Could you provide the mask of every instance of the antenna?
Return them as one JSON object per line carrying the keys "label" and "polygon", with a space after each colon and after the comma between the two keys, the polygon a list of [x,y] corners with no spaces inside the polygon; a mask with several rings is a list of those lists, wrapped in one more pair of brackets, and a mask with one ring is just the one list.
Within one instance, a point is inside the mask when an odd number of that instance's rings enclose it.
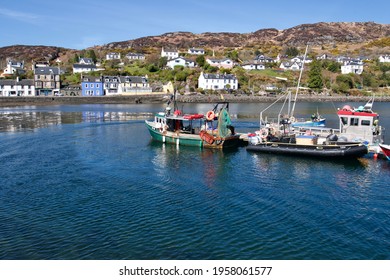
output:
{"label": "antenna", "polygon": [[299,92],[300,82],[301,80],[304,67],[304,64],[306,60],[306,57],[308,49],[308,44],[307,44],[304,56],[300,73],[297,86],[295,95],[294,102],[291,112],[289,115],[291,118],[294,114],[295,106],[297,98],[298,92]]}

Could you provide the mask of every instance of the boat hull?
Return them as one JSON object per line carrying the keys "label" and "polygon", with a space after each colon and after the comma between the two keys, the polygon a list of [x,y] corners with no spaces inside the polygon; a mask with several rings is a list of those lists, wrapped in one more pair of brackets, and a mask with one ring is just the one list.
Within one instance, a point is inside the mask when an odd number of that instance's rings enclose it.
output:
{"label": "boat hull", "polygon": [[383,153],[389,161],[390,159],[390,145],[380,144],[379,145],[379,146],[381,149]]}
{"label": "boat hull", "polygon": [[266,153],[286,155],[301,156],[309,157],[330,158],[355,158],[362,157],[368,153],[368,149],[365,145],[358,143],[349,143],[333,145],[303,145],[284,143],[267,142],[254,145],[249,145],[247,148],[248,151]]}
{"label": "boat hull", "polygon": [[237,147],[241,144],[241,140],[238,134],[218,139],[212,143],[209,143],[203,140],[199,134],[180,133],[176,132],[165,131],[163,132],[159,129],[154,127],[151,122],[146,121],[146,125],[151,136],[153,140],[164,143],[187,146],[192,146],[196,147],[217,149],[232,148]]}

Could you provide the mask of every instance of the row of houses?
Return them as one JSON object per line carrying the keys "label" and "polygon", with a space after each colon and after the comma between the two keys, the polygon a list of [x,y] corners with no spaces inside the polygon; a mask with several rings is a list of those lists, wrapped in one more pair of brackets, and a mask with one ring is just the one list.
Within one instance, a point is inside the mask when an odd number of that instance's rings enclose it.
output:
{"label": "row of houses", "polygon": [[[111,96],[120,95],[143,94],[152,94],[152,89],[146,76],[101,76],[97,77],[87,76],[83,76],[81,80],[81,96]],[[28,79],[19,80],[19,77],[15,80],[5,79],[7,80],[0,80],[0,96],[37,96],[42,95],[47,96],[60,95],[60,84],[58,72],[58,68],[46,67],[40,67],[36,72],[36,80]],[[198,88],[206,90],[238,90],[238,80],[236,76],[232,74],[214,74],[201,72],[198,79]],[[173,87],[164,86],[169,89],[164,92],[173,92]]]}
{"label": "row of houses", "polygon": [[105,76],[95,77],[83,76],[81,83],[81,92],[82,96],[92,96],[115,95],[123,95],[138,94],[140,93],[145,94],[152,93],[152,89],[149,84],[147,76]]}

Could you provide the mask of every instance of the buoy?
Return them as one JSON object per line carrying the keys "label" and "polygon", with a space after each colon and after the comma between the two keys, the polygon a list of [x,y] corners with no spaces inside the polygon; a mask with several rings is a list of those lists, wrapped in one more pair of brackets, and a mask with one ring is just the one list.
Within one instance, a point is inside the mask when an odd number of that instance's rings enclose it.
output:
{"label": "buoy", "polygon": [[373,158],[376,159],[378,158],[378,154],[376,153],[374,153]]}
{"label": "buoy", "polygon": [[213,111],[208,111],[206,114],[206,119],[210,121],[214,119],[215,117],[215,115]]}

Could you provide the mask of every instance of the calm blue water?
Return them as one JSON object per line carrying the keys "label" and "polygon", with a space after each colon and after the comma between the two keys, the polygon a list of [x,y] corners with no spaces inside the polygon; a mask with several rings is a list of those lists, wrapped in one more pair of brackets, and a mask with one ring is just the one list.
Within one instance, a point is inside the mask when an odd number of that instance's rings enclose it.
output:
{"label": "calm blue water", "polygon": [[[92,105],[0,108],[0,259],[390,259],[390,162],[383,160],[363,159],[350,162],[336,162],[249,153],[243,148],[225,152],[173,146],[152,142],[143,122],[161,109],[163,105],[135,105]],[[231,104],[231,112],[237,117],[232,120],[239,132],[256,131],[259,111],[268,104]],[[317,109],[328,119],[328,125],[337,123],[334,108],[343,104],[323,103],[303,103],[296,110],[307,116]],[[390,128],[389,103],[376,103],[374,108],[382,114],[382,124]],[[194,105],[186,104],[183,110],[188,112],[207,111],[210,105],[200,104]]]}

